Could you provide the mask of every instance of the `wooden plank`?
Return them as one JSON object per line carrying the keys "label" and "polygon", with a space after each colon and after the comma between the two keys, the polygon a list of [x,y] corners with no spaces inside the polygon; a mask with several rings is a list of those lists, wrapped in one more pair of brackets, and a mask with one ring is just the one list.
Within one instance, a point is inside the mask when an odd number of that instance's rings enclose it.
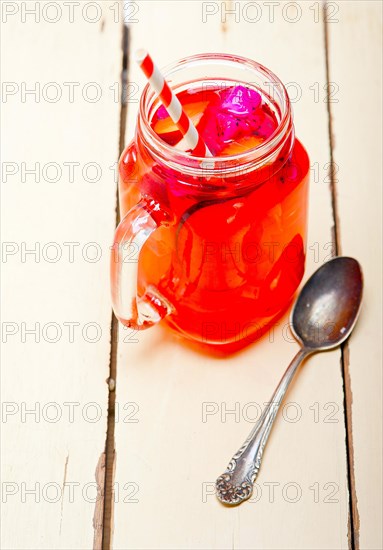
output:
{"label": "wooden plank", "polygon": [[378,2],[348,2],[340,4],[338,23],[328,25],[329,66],[331,79],[339,89],[339,101],[330,103],[334,141],[334,158],[337,168],[335,186],[338,206],[337,210],[341,249],[343,254],[355,256],[361,263],[365,278],[365,296],[360,322],[345,352],[345,366],[349,421],[349,438],[353,446],[350,457],[351,477],[353,484],[353,520],[355,544],[359,548],[378,549],[383,548],[382,521],[382,375],[381,371],[382,355],[381,279],[382,241],[379,225],[382,218],[382,164],[381,160],[382,142],[381,124],[382,116],[382,4]]}
{"label": "wooden plank", "polygon": [[[112,2],[97,2],[84,10],[84,4],[74,8],[73,21],[65,3],[4,2],[2,6],[3,22],[8,9],[2,32],[2,75],[4,83],[2,101],[2,129],[7,138],[2,150],[3,306],[2,314],[3,362],[1,386],[2,402],[2,547],[15,549],[90,548],[100,548],[102,529],[104,462],[108,393],[106,381],[109,369],[111,307],[109,293],[109,248],[115,224],[115,177],[110,167],[117,161],[120,105],[109,88],[120,81],[122,24],[116,21]],[[38,175],[25,173],[35,167]],[[25,93],[35,87],[37,94]],[[35,8],[35,15],[25,13]],[[25,252],[34,248],[37,254]]]}
{"label": "wooden plank", "polygon": [[[342,382],[339,350],[313,357],[298,377],[286,400],[302,415],[296,423],[279,417],[269,441],[258,482],[258,502],[249,502],[236,509],[227,509],[219,504],[212,493],[215,479],[251,428],[245,405],[255,402],[261,405],[269,399],[275,386],[298,346],[289,339],[285,317],[270,336],[232,357],[210,356],[159,326],[136,336],[136,341],[128,340],[126,331],[120,331],[118,366],[117,399],[121,406],[128,401],[135,402],[137,411],[134,418],[121,415],[116,425],[116,481],[119,494],[116,498],[114,548],[201,549],[347,548],[348,496]],[[285,3],[276,9],[273,23],[269,22],[267,7],[263,6],[259,23],[246,22],[242,11],[237,22],[231,15],[222,23],[222,3],[213,3],[219,11],[202,21],[203,2],[146,2],[139,2],[138,22],[131,25],[131,49],[144,46],[152,51],[161,66],[188,54],[206,51],[233,52],[255,58],[276,72],[285,83],[293,83],[289,91],[301,90],[301,97],[294,105],[297,133],[310,153],[314,177],[311,185],[308,259],[306,277],[329,255],[332,241],[331,193],[326,179],[329,159],[328,122],[324,95],[316,102],[311,87],[326,85],[325,54],[321,17],[306,3],[300,4],[303,16],[294,24],[286,18]],[[133,136],[137,104],[130,103],[126,139]],[[131,62],[130,79],[141,91],[145,81]],[[203,407],[210,403],[216,412],[203,421]],[[302,496],[297,503],[290,502],[295,488]],[[237,416],[223,413],[235,406],[240,407]]]}

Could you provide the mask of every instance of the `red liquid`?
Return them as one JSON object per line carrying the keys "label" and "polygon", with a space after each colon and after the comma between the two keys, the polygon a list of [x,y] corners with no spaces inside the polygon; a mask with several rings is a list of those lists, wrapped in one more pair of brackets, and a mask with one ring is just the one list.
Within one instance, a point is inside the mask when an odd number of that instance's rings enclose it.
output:
{"label": "red liquid", "polygon": [[[274,162],[253,172],[243,173],[239,170],[233,182],[227,178],[196,179],[153,162],[142,148],[133,144],[125,151],[120,164],[120,196],[123,215],[143,197],[158,203],[170,222],[165,226],[159,227],[145,244],[140,254],[139,271],[139,292],[143,292],[149,285],[156,288],[174,307],[174,311],[167,319],[171,325],[189,337],[205,342],[226,344],[246,339],[253,340],[262,335],[263,329],[286,309],[303,276],[305,255],[307,197],[309,162],[307,154],[300,142],[296,139],[292,151],[283,150]],[[233,89],[183,92],[178,96],[214,155],[234,155],[255,147],[270,137],[278,125],[278,114],[269,100],[250,93],[246,105],[237,102]],[[163,107],[152,118],[152,127],[168,144],[182,146],[182,136],[168,117]],[[220,109],[225,100],[229,107],[224,113]],[[160,213],[158,221],[165,219]]]}

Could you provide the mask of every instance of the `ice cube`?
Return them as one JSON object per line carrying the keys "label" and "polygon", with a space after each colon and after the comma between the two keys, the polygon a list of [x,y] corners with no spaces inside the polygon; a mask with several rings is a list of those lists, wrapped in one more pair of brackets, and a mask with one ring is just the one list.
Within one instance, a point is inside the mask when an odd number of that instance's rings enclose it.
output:
{"label": "ice cube", "polygon": [[255,116],[250,119],[250,124],[255,135],[259,136],[265,139],[271,136],[274,132],[277,126],[275,119],[270,115],[262,110],[259,110],[255,115]]}
{"label": "ice cube", "polygon": [[220,106],[222,110],[237,116],[245,116],[250,114],[256,110],[260,105],[262,101],[261,95],[257,91],[241,85],[239,85],[228,89],[223,92],[222,97],[224,99]]}
{"label": "ice cube", "polygon": [[157,109],[156,114],[156,118],[159,120],[165,119],[169,117],[168,111],[166,109],[164,105],[162,105]]}
{"label": "ice cube", "polygon": [[227,148],[228,144],[245,141],[252,136],[265,141],[275,130],[277,123],[268,109],[267,104],[263,105],[261,95],[255,90],[242,85],[238,85],[218,91],[214,99],[209,103],[197,128],[213,155],[219,155],[223,149]]}

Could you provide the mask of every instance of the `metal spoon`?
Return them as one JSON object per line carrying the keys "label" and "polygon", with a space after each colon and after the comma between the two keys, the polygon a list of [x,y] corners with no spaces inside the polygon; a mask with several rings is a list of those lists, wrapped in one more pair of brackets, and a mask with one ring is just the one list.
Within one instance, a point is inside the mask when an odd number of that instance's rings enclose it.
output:
{"label": "metal spoon", "polygon": [[288,367],[273,395],[272,399],[265,409],[245,442],[232,459],[226,470],[216,481],[216,495],[223,504],[236,505],[250,498],[255,480],[260,467],[263,451],[275,418],[289,385],[302,361],[311,354],[331,349],[339,345],[347,339],[354,327],[359,313],[362,298],[363,280],[361,267],[355,259],[348,257],[336,257],[323,265],[314,273],[304,286],[291,313],[291,326],[293,335],[302,346]]}

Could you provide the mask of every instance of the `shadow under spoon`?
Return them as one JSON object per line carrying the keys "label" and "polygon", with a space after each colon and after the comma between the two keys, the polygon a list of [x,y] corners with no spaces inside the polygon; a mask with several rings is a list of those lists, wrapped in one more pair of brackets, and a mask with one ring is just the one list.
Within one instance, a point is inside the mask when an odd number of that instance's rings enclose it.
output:
{"label": "shadow under spoon", "polygon": [[347,339],[354,327],[359,313],[362,298],[363,282],[361,267],[355,259],[348,257],[336,257],[323,265],[311,276],[302,289],[291,314],[291,327],[294,336],[302,346],[286,370],[269,403],[256,423],[249,436],[230,462],[226,470],[216,481],[216,495],[221,502],[228,505],[237,505],[249,498],[253,491],[253,486],[260,467],[263,451],[275,418],[290,383],[303,360],[311,354],[335,348]]}

